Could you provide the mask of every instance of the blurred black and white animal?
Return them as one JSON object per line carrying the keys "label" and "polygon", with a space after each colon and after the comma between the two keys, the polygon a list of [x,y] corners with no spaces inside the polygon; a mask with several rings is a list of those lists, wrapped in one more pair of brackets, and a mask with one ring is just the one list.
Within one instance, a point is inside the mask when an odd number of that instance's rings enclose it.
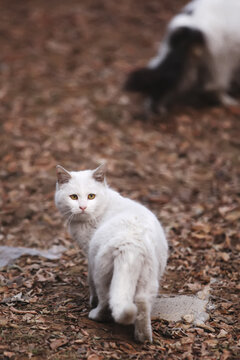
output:
{"label": "blurred black and white animal", "polygon": [[182,11],[171,20],[167,27],[166,33],[159,49],[157,56],[150,61],[146,67],[138,69],[130,73],[125,85],[126,90],[144,94],[147,98],[147,103],[151,110],[155,112],[168,106],[175,98],[181,94],[190,92],[196,87],[199,93],[214,95],[218,102],[224,105],[236,105],[237,101],[229,94],[230,87],[235,75],[240,68],[240,0],[194,0],[184,7]]}

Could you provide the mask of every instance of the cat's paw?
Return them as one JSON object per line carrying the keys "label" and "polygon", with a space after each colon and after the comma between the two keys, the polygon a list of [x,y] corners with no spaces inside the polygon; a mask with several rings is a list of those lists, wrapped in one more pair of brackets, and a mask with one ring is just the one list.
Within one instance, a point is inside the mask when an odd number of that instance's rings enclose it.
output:
{"label": "cat's paw", "polygon": [[118,306],[116,310],[116,307],[113,311],[113,317],[115,321],[116,322],[120,324],[127,325],[133,324],[135,320],[137,313],[137,308],[135,304],[128,304],[124,307]]}
{"label": "cat's paw", "polygon": [[135,331],[134,336],[135,340],[142,343],[146,341],[152,343],[152,331],[151,327],[148,327],[144,329],[140,329],[136,327],[135,326]]}
{"label": "cat's paw", "polygon": [[96,321],[101,321],[101,318],[99,309],[97,307],[93,309],[89,312],[88,318],[89,316],[89,319]]}
{"label": "cat's paw", "polygon": [[112,316],[109,308],[107,307],[101,308],[98,306],[90,311],[88,316],[89,318],[89,319],[100,322],[108,322],[112,321]]}

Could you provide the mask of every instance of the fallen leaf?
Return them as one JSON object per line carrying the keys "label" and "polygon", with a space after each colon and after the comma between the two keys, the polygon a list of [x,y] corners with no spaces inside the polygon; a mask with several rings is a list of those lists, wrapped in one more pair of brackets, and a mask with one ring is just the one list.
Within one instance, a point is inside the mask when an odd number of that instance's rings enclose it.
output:
{"label": "fallen leaf", "polygon": [[196,326],[201,328],[210,332],[215,332],[215,329],[212,327],[208,325],[201,322],[196,322]]}
{"label": "fallen leaf", "polygon": [[225,215],[226,220],[231,221],[229,222],[234,222],[240,219],[240,209],[236,210],[230,212]]}
{"label": "fallen leaf", "polygon": [[10,309],[11,311],[17,314],[34,314],[32,315],[38,314],[36,311],[32,310],[20,310],[15,308],[11,306]]}
{"label": "fallen leaf", "polygon": [[5,357],[10,358],[11,359],[14,355],[15,357],[15,353],[8,351],[4,351],[4,353],[3,353]]}
{"label": "fallen leaf", "polygon": [[88,360],[101,360],[104,358],[101,356],[96,355],[98,354],[90,354],[87,359]]}
{"label": "fallen leaf", "polygon": [[220,252],[218,255],[220,259],[221,259],[226,262],[228,262],[230,258],[230,257],[229,253],[224,252]]}
{"label": "fallen leaf", "polygon": [[55,350],[60,347],[68,343],[68,339],[65,337],[61,338],[52,340],[50,344],[50,348],[53,350]]}
{"label": "fallen leaf", "polygon": [[217,336],[217,338],[225,338],[227,335],[228,334],[227,331],[226,331],[223,329],[222,328]]}
{"label": "fallen leaf", "polygon": [[6,317],[2,317],[1,315],[0,320],[0,326],[6,326],[8,322],[8,319]]}
{"label": "fallen leaf", "polygon": [[189,283],[185,285],[190,289],[188,290],[194,291],[192,292],[198,291],[202,289],[202,285],[201,284],[196,282],[197,283]]}

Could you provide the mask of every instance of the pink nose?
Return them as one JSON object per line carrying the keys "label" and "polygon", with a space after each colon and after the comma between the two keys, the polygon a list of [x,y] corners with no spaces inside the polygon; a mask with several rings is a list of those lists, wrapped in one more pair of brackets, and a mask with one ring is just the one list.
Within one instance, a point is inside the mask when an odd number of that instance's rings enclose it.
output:
{"label": "pink nose", "polygon": [[79,208],[83,211],[88,207],[85,206],[80,206]]}

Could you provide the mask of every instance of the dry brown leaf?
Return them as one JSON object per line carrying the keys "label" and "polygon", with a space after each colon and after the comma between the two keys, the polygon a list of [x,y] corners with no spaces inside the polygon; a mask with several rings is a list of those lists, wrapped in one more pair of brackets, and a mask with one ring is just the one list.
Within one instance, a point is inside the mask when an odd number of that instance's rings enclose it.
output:
{"label": "dry brown leaf", "polygon": [[14,357],[15,355],[15,353],[13,352],[8,351],[4,351],[4,353],[3,353],[5,357],[9,358],[10,359]]}
{"label": "dry brown leaf", "polygon": [[57,339],[53,339],[50,344],[50,348],[53,350],[55,350],[60,347],[68,343],[68,339],[65,337],[64,337]]}
{"label": "dry brown leaf", "polygon": [[234,210],[230,212],[228,212],[225,216],[226,220],[231,221],[229,222],[234,222],[240,219],[240,209],[235,209],[237,210]]}
{"label": "dry brown leaf", "polygon": [[15,313],[18,314],[31,314],[36,315],[37,313],[36,311],[32,310],[20,310],[13,307],[10,307],[10,310]]}
{"label": "dry brown leaf", "polygon": [[[103,4],[97,0],[81,2],[74,0],[56,2],[38,1],[0,2],[0,46],[1,50],[0,73],[0,160],[0,245],[48,248],[53,245],[64,245],[69,249],[59,261],[44,261],[39,257],[24,257],[0,272],[0,302],[7,299],[0,308],[0,324],[3,328],[0,337],[0,353],[7,359],[3,352],[13,348],[16,353],[12,358],[31,359],[73,358],[86,359],[92,355],[108,360],[130,359],[150,360],[163,357],[167,359],[236,359],[237,348],[236,329],[238,314],[235,310],[238,298],[239,282],[240,221],[239,216],[239,110],[231,107],[227,109],[220,106],[196,108],[175,102],[167,114],[144,117],[142,99],[126,93],[121,86],[129,71],[136,67],[142,67],[153,53],[153,48],[163,37],[168,20],[187,2],[182,0],[140,2],[127,0],[117,1],[105,0]],[[95,168],[103,160],[107,160],[109,167],[107,178],[109,185],[124,195],[147,205],[160,219],[166,232],[170,246],[167,270],[161,282],[161,293],[174,294],[204,291],[206,284],[210,284],[210,323],[206,321],[205,328],[193,327],[183,321],[174,324],[158,319],[152,321],[154,344],[134,344],[132,327],[122,327],[112,323],[101,324],[88,320],[89,300],[87,280],[87,261],[81,250],[71,239],[53,202],[56,178],[55,166],[59,163],[70,170]],[[56,342],[54,351],[49,345],[51,337]],[[227,332],[226,337],[218,338],[222,329]],[[66,337],[68,342],[62,345],[62,338]],[[191,334],[194,341],[188,344]],[[18,312],[11,311],[12,304]]]}
{"label": "dry brown leaf", "polygon": [[188,290],[190,290],[194,292],[198,291],[202,289],[202,285],[201,284],[196,282],[197,283],[189,283],[185,285],[190,289]]}
{"label": "dry brown leaf", "polygon": [[223,329],[222,328],[217,336],[217,338],[223,338],[227,337],[228,332]]}
{"label": "dry brown leaf", "polygon": [[0,326],[2,326],[2,327],[7,325],[8,321],[8,319],[6,317],[0,316]]}
{"label": "dry brown leaf", "polygon": [[228,262],[230,258],[230,257],[229,253],[224,252],[220,252],[218,255],[220,259],[221,259],[226,262]]}
{"label": "dry brown leaf", "polygon": [[103,358],[103,356],[99,356],[96,354],[90,354],[87,359],[88,360],[102,360]]}

